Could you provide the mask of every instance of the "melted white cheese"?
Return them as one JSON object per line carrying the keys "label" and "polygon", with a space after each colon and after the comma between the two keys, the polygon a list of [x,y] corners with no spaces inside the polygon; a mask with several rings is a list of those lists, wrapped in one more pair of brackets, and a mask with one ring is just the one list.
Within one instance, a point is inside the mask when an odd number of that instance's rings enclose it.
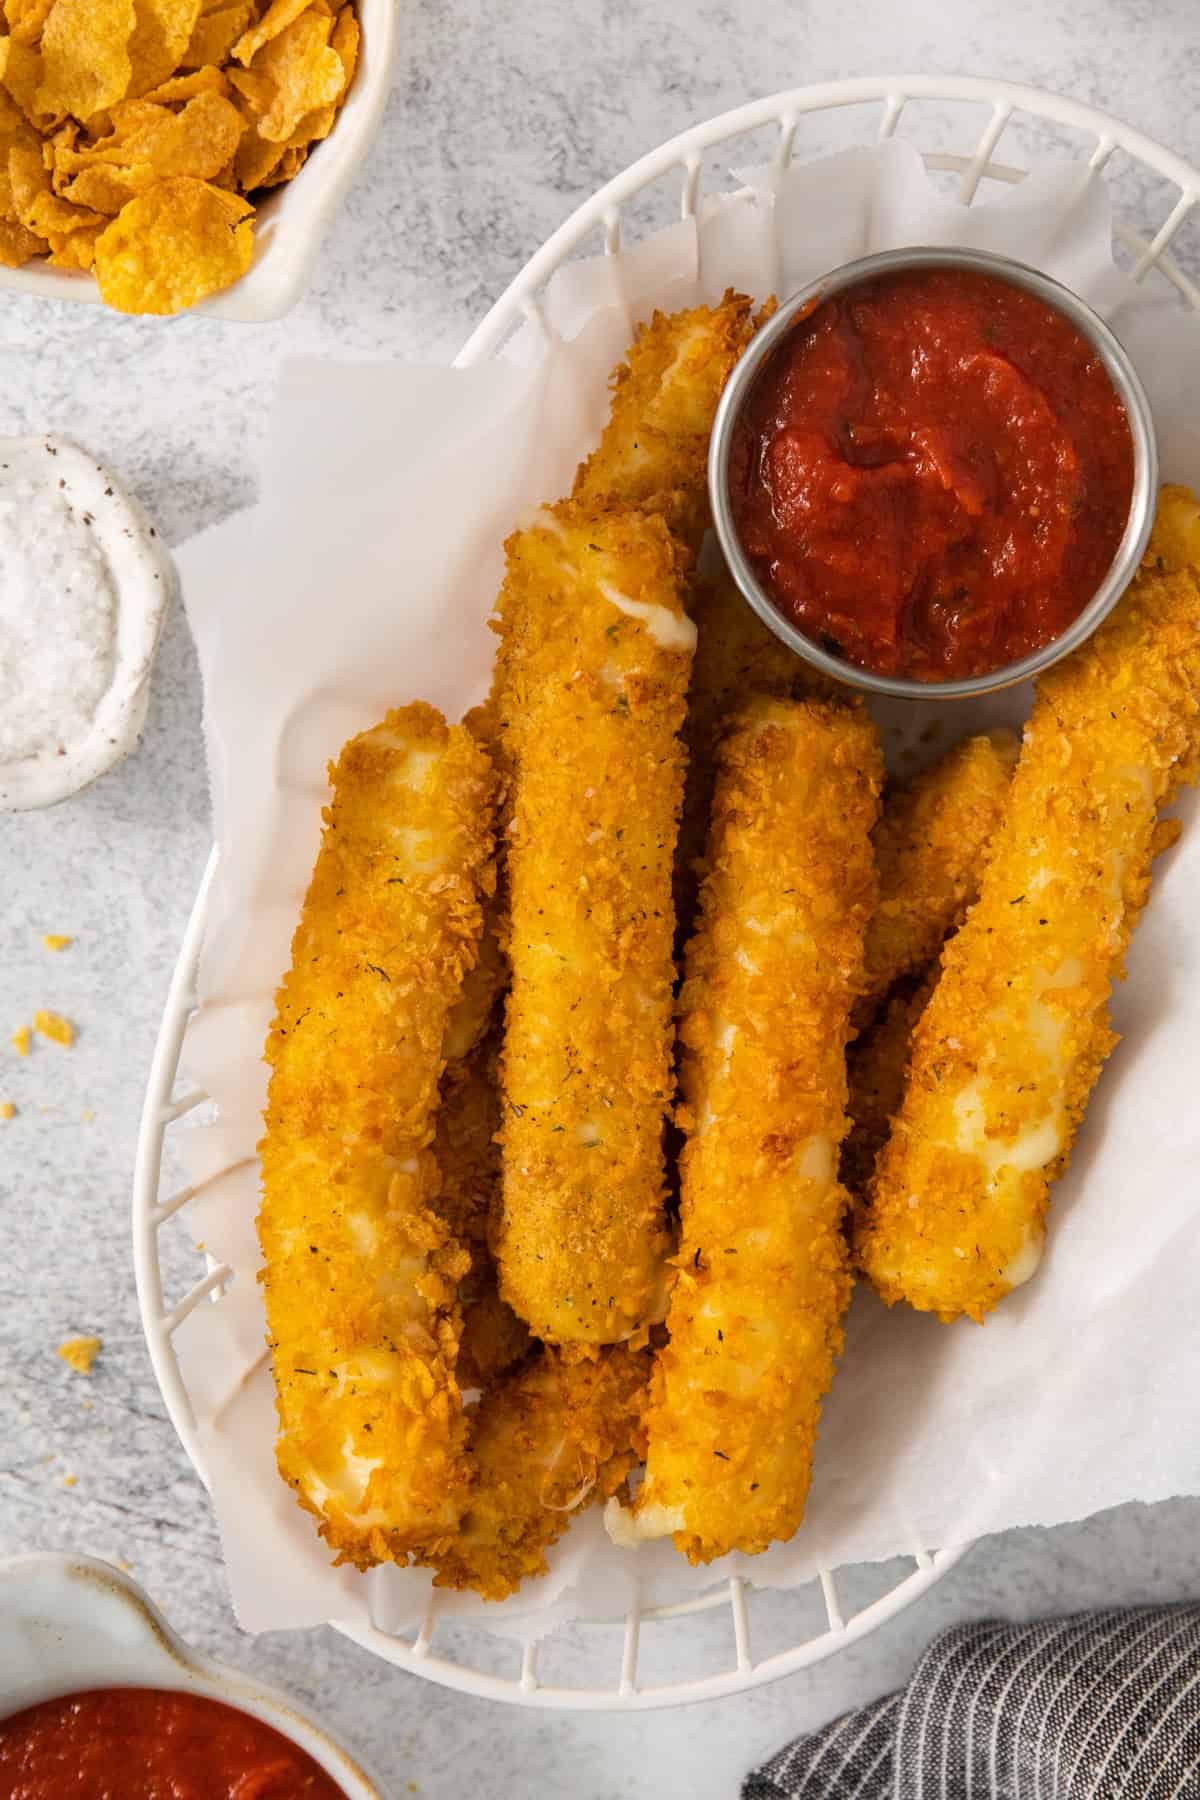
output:
{"label": "melted white cheese", "polygon": [[430,773],[441,759],[441,752],[434,750],[414,750],[410,750],[404,762],[396,772],[393,778],[395,785],[415,790],[423,788]]}
{"label": "melted white cheese", "polygon": [[518,512],[515,528],[519,531],[544,531],[565,542],[568,535],[563,525],[547,507],[530,507]]}
{"label": "melted white cheese", "polygon": [[605,1528],[611,1541],[619,1548],[638,1549],[642,1543],[664,1537],[684,1528],[682,1507],[671,1508],[652,1502],[640,1508],[635,1512],[625,1507],[614,1497],[607,1502],[604,1513]]}
{"label": "melted white cheese", "polygon": [[[708,1086],[708,1095],[712,1095],[718,1085],[727,1075],[731,1062],[734,1043],[737,1035],[737,1027],[732,1023],[717,1023],[712,1037],[721,1060],[712,1073]],[[696,1136],[700,1136],[709,1129],[715,1116],[710,1097],[706,1098],[697,1116]]]}
{"label": "melted white cheese", "polygon": [[323,1512],[331,1499],[349,1523],[362,1531],[388,1524],[388,1514],[382,1509],[366,1510],[361,1505],[372,1474],[382,1463],[382,1458],[371,1459],[358,1455],[348,1433],[343,1441],[340,1471],[327,1481],[310,1467],[302,1477],[302,1485],[308,1497]]}
{"label": "melted white cheese", "polygon": [[378,1231],[374,1221],[368,1214],[360,1211],[354,1211],[346,1213],[346,1225],[356,1251],[364,1260],[372,1256],[378,1246]]}
{"label": "melted white cheese", "polygon": [[1045,1239],[1040,1227],[1027,1230],[1023,1245],[1000,1275],[1000,1280],[1010,1288],[1014,1288],[1028,1281],[1036,1271],[1040,1263]]}
{"label": "melted white cheese", "polygon": [[637,601],[623,594],[610,583],[601,581],[596,585],[604,598],[620,612],[644,622],[653,641],[661,648],[689,651],[694,650],[697,640],[696,625],[683,615],[660,605]]}
{"label": "melted white cheese", "polygon": [[957,1121],[956,1148],[977,1158],[984,1168],[989,1187],[994,1189],[1002,1171],[1009,1170],[1018,1175],[1044,1168],[1062,1149],[1062,1131],[1056,1110],[1007,1140],[987,1135],[987,1115],[983,1100],[981,1083],[977,1080],[967,1084],[956,1098],[954,1108]]}
{"label": "melted white cheese", "polygon": [[797,1176],[817,1182],[825,1186],[832,1182],[835,1170],[834,1147],[831,1139],[826,1135],[810,1137],[796,1160],[795,1171]]}

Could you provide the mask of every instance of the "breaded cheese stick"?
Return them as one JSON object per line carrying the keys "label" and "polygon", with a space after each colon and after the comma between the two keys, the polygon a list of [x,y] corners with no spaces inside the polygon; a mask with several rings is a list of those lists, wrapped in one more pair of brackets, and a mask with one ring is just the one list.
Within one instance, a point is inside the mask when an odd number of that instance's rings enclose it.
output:
{"label": "breaded cheese stick", "polygon": [[887,1302],[901,1300],[950,1320],[963,1314],[978,1319],[1033,1272],[1040,1258],[1050,1183],[1063,1171],[1092,1086],[1113,1043],[1106,1002],[1149,888],[1151,858],[1161,842],[1156,815],[1184,780],[1193,780],[1200,729],[1200,591],[1193,573],[1157,574],[1150,558],[1113,616],[1086,646],[1042,677],[1007,806],[975,907],[943,953],[941,978],[916,1030],[906,1097],[878,1163],[856,1237],[859,1263]]}
{"label": "breaded cheese stick", "polygon": [[[642,326],[624,361],[611,373],[611,411],[598,447],[577,471],[571,497],[579,506],[596,512],[615,507],[660,515],[693,562],[708,524],[707,455],[713,418],[728,375],[755,331],[751,300],[730,290],[717,308],[702,306],[665,315],[656,311],[650,323]],[[501,700],[505,666],[501,657],[488,698],[466,717],[506,778],[510,774]],[[527,522],[554,530],[555,508],[536,510]]]}
{"label": "breaded cheese stick", "polygon": [[469,1250],[472,1267],[458,1286],[463,1318],[456,1375],[461,1389],[483,1388],[527,1354],[530,1344],[528,1329],[499,1296],[497,1270],[490,1245],[491,1225],[499,1203],[499,1048],[509,971],[502,943],[508,932],[502,841],[507,828],[506,777],[498,707],[494,697],[467,713],[462,722],[488,753],[498,774],[496,891],[486,903],[478,959],[465,978],[462,993],[450,1017],[443,1049],[447,1067],[442,1080],[435,1149],[441,1178],[440,1212]]}
{"label": "breaded cheese stick", "polygon": [[915,984],[911,981],[901,982],[891,991],[880,1015],[850,1047],[847,1059],[849,1130],[841,1149],[840,1178],[853,1198],[864,1194],[879,1153],[890,1132],[892,1120],[902,1105],[913,1030],[931,994],[937,975],[936,965],[925,981]]}
{"label": "breaded cheese stick", "polygon": [[611,413],[597,450],[579,468],[571,497],[598,507],[614,503],[660,514],[694,558],[708,524],[707,457],[713,419],[725,382],[754,332],[751,300],[729,289],[718,307],[703,306],[667,315],[658,312],[639,331],[625,361],[613,372]]}
{"label": "breaded cheese stick", "polygon": [[503,1295],[539,1338],[555,1343],[604,1343],[626,1338],[652,1315],[659,1295],[665,1246],[663,1133],[672,1095],[672,871],[683,775],[680,733],[695,633],[680,601],[680,552],[660,518],[563,503],[508,541],[508,572],[499,602],[501,673],[498,688],[514,774],[508,851],[510,993],[503,1056],[502,1200],[496,1245]]}
{"label": "breaded cheese stick", "polygon": [[874,836],[880,884],[879,902],[866,935],[867,991],[853,1014],[861,1033],[848,1053],[850,1130],[842,1149],[841,1178],[853,1197],[862,1197],[903,1096],[912,1033],[936,982],[938,957],[946,936],[958,926],[977,896],[991,840],[1000,821],[1019,746],[1012,732],[995,731],[962,741],[911,783],[888,788]]}
{"label": "breaded cheese stick", "polygon": [[871,1016],[896,980],[923,971],[937,956],[948,933],[958,926],[976,897],[987,850],[1003,814],[1019,744],[1012,732],[995,731],[963,740],[910,783],[888,792],[874,838],[880,883],[879,904],[868,929],[866,950],[867,988],[858,1015],[860,1021]]}
{"label": "breaded cheese stick", "polygon": [[460,994],[449,1016],[443,1047],[443,1056],[449,1072],[469,1057],[496,1022],[501,998],[507,983],[507,967],[500,941],[504,929],[503,912],[499,893],[495,892],[485,900],[483,924],[476,961],[466,973]]}
{"label": "breaded cheese stick", "polygon": [[447,1069],[442,1081],[434,1149],[440,1176],[438,1210],[453,1234],[469,1250],[471,1267],[458,1285],[463,1317],[456,1376],[461,1389],[485,1387],[520,1359],[531,1346],[528,1330],[499,1296],[497,1272],[489,1245],[490,1220],[498,1202],[500,1154],[496,1137],[501,1123],[498,1081],[499,1033],[497,1029]]}
{"label": "breaded cheese stick", "polygon": [[436,1587],[472,1588],[490,1600],[500,1600],[546,1570],[546,1552],[583,1507],[614,1495],[645,1452],[640,1422],[650,1368],[650,1352],[619,1345],[601,1350],[595,1358],[569,1358],[546,1348],[486,1393],[471,1413],[478,1480],[455,1539],[433,1559]]}
{"label": "breaded cheese stick", "polygon": [[621,1544],[669,1534],[693,1563],[736,1549],[754,1554],[793,1534],[803,1514],[822,1399],[832,1378],[852,1282],[841,1222],[847,1198],[837,1179],[838,1151],[846,1126],[846,1050],[852,1002],[862,987],[864,935],[877,890],[871,842],[884,771],[874,727],[861,705],[754,701],[733,726],[721,752],[700,925],[689,947],[681,999],[682,1240],[668,1318],[669,1342],[657,1360],[647,1421],[647,1473],[630,1516],[610,1507],[609,1532]]}
{"label": "breaded cheese stick", "polygon": [[272,1070],[262,1144],[263,1198],[257,1226],[265,1262],[263,1279],[280,1423],[278,1467],[333,1549],[361,1567],[406,1557],[452,1532],[469,1493],[471,1470],[455,1368],[459,1330],[456,1284],[466,1267],[466,1252],[434,1210],[439,1178],[430,1149],[447,1021],[477,951],[484,899],[492,884],[493,775],[486,755],[461,727],[448,728],[434,708],[414,703],[348,743],[332,771],[333,798],[265,1053]]}
{"label": "breaded cheese stick", "polygon": [[1161,573],[1176,573],[1185,568],[1200,569],[1200,499],[1189,489],[1181,485],[1166,485],[1161,489],[1153,528],[1145,560],[1147,565]]}
{"label": "breaded cheese stick", "polygon": [[741,593],[725,567],[712,575],[696,575],[690,583],[687,606],[698,631],[684,732],[687,767],[676,864],[675,898],[679,941],[685,941],[694,924],[716,769],[717,752],[726,723],[738,708],[757,695],[798,698],[827,694],[832,690],[762,622]]}
{"label": "breaded cheese stick", "polygon": [[[852,1045],[847,1058],[851,1128],[842,1148],[841,1178],[851,1195],[862,1201],[878,1156],[903,1101],[913,1033],[935,987],[941,964],[935,960],[923,975],[908,975],[891,988],[881,1012]],[[1180,833],[1179,821],[1167,818],[1158,823],[1152,846],[1153,857],[1174,844]],[[981,844],[976,882],[964,882],[965,906],[974,902],[991,842]],[[906,859],[900,856],[891,865],[894,888],[898,891],[904,887]],[[876,835],[876,844],[888,821],[889,796],[885,793],[883,814]],[[944,791],[951,811],[958,805],[952,782]],[[913,853],[919,859],[923,847],[918,840]],[[871,945],[871,928],[866,942]]]}

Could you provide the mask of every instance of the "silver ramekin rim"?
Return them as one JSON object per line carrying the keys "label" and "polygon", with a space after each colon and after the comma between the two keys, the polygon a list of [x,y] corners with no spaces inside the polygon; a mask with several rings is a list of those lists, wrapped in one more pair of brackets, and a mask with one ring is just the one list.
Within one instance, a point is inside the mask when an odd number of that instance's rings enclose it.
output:
{"label": "silver ramekin rim", "polygon": [[[708,485],[716,533],[731,572],[743,596],[766,625],[801,658],[831,678],[873,695],[928,701],[960,699],[990,693],[1038,675],[1085,642],[1116,604],[1138,567],[1152,528],[1159,480],[1157,447],[1150,404],[1130,357],[1107,324],[1083,300],[1060,282],[1021,262],[994,253],[950,247],[919,246],[869,255],[841,265],[791,295],[749,345],[729,377],[715,416],[708,457]],[[758,375],[800,311],[875,276],[902,270],[960,268],[991,275],[1032,293],[1070,320],[1094,348],[1112,381],[1128,417],[1134,452],[1133,486],[1127,523],[1107,575],[1087,605],[1059,637],[1030,655],[982,675],[952,681],[924,682],[878,674],[824,651],[781,613],[757,578],[742,549],[733,519],[728,487],[728,468],[733,424]]]}

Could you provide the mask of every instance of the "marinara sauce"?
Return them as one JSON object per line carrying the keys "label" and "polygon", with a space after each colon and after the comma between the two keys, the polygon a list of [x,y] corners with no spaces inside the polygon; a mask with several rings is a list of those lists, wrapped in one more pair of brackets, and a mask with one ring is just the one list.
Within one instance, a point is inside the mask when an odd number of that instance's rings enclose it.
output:
{"label": "marinara sauce", "polygon": [[782,613],[827,651],[876,672],[924,681],[952,680],[994,671],[1055,640],[1088,603],[1110,567],[1127,522],[1133,488],[1133,441],[1126,413],[1100,358],[1072,323],[1038,297],[987,273],[930,268],[877,276],[819,303],[796,322],[764,366],[733,426],[729,496],[739,539],[760,581]]}
{"label": "marinara sauce", "polygon": [[345,1794],[308,1755],[268,1725],[228,1705],[194,1694],[138,1688],[118,1688],[77,1693],[44,1703],[0,1721],[0,1793],[4,1800],[345,1800]]}

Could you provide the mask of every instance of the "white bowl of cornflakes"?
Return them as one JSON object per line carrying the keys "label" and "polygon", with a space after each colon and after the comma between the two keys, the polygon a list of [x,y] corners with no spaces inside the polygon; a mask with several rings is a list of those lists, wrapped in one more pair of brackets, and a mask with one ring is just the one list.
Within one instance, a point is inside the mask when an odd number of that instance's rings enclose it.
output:
{"label": "white bowl of cornflakes", "polygon": [[278,318],[300,298],[327,228],[377,128],[390,89],[398,0],[0,0],[0,20],[10,28],[0,39],[0,289],[166,316],[189,311],[246,323]]}

